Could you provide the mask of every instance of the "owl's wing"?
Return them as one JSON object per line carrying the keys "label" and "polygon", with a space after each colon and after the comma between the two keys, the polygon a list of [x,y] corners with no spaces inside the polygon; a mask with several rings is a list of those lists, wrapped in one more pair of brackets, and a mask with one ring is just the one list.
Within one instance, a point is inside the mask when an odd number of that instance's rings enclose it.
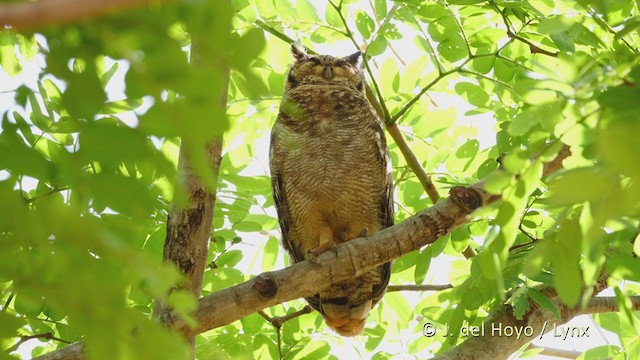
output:
{"label": "owl's wing", "polygon": [[[289,230],[291,225],[291,216],[284,187],[283,176],[273,161],[273,157],[277,155],[279,149],[274,134],[277,130],[276,125],[272,131],[270,148],[271,176],[272,189],[274,201],[282,234],[282,243],[284,247],[290,254],[293,262],[299,262],[304,260],[303,254],[294,244],[290,236]],[[310,305],[317,311],[321,311],[320,306],[320,299],[318,294],[313,296],[305,298]]]}
{"label": "owl's wing", "polygon": [[294,245],[290,236],[289,232],[291,221],[291,217],[287,201],[284,190],[282,175],[278,170],[272,169],[272,175],[271,173],[273,195],[282,234],[282,242],[284,247],[291,255],[294,262],[305,260],[299,250]]}
{"label": "owl's wing", "polygon": [[[394,225],[394,207],[393,184],[393,178],[390,169],[390,165],[391,163],[389,151],[386,145],[384,127],[381,125],[379,129],[377,129],[380,141],[378,144],[380,153],[382,154],[383,166],[389,170],[385,179],[385,187],[383,195],[380,202],[380,223],[382,228],[390,227]],[[380,266],[380,283],[374,284],[372,292],[372,306],[376,304],[385,294],[388,286],[391,272],[391,262],[388,262]]]}

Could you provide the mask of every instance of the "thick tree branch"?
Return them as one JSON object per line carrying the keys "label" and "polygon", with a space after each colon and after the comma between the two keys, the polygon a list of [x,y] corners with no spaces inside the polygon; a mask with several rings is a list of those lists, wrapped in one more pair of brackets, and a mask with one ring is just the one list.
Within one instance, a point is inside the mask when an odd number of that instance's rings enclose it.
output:
{"label": "thick tree branch", "polygon": [[[183,282],[175,289],[183,289],[189,291],[197,298],[201,296],[204,271],[205,271],[212,228],[216,197],[215,189],[216,184],[205,184],[189,163],[188,154],[189,146],[185,146],[184,141],[181,146],[178,168],[178,175],[183,181],[178,183],[184,184],[189,203],[185,206],[180,206],[174,203],[168,215],[163,259],[174,264],[183,275]],[[191,52],[191,65],[202,70],[214,68],[218,70],[222,83],[219,89],[212,89],[218,95],[217,105],[221,108],[226,108],[229,78],[229,68],[223,55],[211,59],[206,44],[206,40],[195,34],[192,37]],[[217,177],[220,166],[223,140],[221,136],[208,140],[205,151],[208,162],[213,174]],[[167,305],[158,301],[155,305],[154,314],[162,320],[165,314],[172,311]],[[222,119],[210,116],[204,120],[211,129],[216,128]],[[185,338],[193,347],[195,356],[195,335],[184,332]],[[212,107],[210,114],[220,114]]]}
{"label": "thick tree branch", "polygon": [[0,26],[10,26],[18,30],[23,31],[35,30],[49,26],[79,22],[86,19],[103,15],[118,10],[144,6],[150,3],[157,3],[165,0],[149,1],[151,0],[85,0],[81,1],[73,0],[49,0],[35,2],[25,1],[0,5]]}

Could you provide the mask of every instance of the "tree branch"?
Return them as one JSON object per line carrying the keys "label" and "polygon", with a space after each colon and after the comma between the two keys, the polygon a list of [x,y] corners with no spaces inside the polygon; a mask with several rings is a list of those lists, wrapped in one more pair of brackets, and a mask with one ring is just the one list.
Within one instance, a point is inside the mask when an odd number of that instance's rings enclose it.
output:
{"label": "tree branch", "polygon": [[[172,205],[168,216],[163,256],[164,261],[173,263],[184,276],[182,283],[171,290],[184,289],[193,294],[195,298],[200,298],[202,291],[203,276],[206,266],[213,221],[216,198],[216,181],[212,184],[206,184],[196,173],[189,161],[188,152],[191,148],[182,141],[180,151],[177,176],[185,181],[177,183],[185,185],[188,202],[186,206]],[[222,84],[218,88],[212,89],[218,97],[216,105],[222,109],[226,107],[230,72],[225,55],[220,55],[216,58],[211,58],[211,51],[207,47],[206,40],[199,34],[192,34],[191,53],[191,65],[202,70],[218,69],[219,74]],[[204,149],[206,158],[213,174],[217,178],[220,166],[223,140],[220,136],[209,139]],[[155,305],[154,313],[162,322],[165,314],[171,311],[170,306],[158,300]],[[202,119],[212,129],[222,120],[213,116]],[[187,341],[191,344],[195,359],[195,335],[183,332]],[[210,114],[219,114],[215,108],[210,108]]]}
{"label": "tree branch", "polygon": [[281,328],[284,323],[288,321],[303,315],[313,312],[313,309],[308,305],[299,310],[292,313],[277,317],[272,317],[268,315],[261,310],[257,312],[277,329]]}
{"label": "tree branch", "polygon": [[507,29],[507,35],[508,37],[519,41],[524,43],[528,45],[531,53],[534,54],[538,53],[552,57],[557,57],[559,52],[552,52],[541,48],[530,41],[516,34],[509,29]]}
{"label": "tree branch", "polygon": [[429,176],[421,165],[420,162],[410,148],[405,140],[396,123],[393,123],[386,126],[388,132],[394,140],[396,144],[401,151],[407,163],[418,179],[428,195],[432,203],[434,204],[438,201],[440,197]]}
{"label": "tree branch", "polygon": [[21,31],[26,31],[40,29],[48,26],[72,23],[78,22],[93,17],[104,15],[108,13],[129,8],[140,7],[144,6],[150,3],[157,3],[167,0],[159,0],[155,1],[145,0],[85,0],[81,1],[71,0],[46,0],[48,1],[29,2],[25,1],[0,5],[0,27],[10,26]]}
{"label": "tree branch", "polygon": [[277,344],[279,356],[280,360],[283,358],[282,347],[282,338],[281,329],[283,324],[288,321],[295,318],[305,314],[311,313],[314,310],[308,305],[300,310],[294,312],[283,316],[277,317],[272,317],[268,315],[262,310],[258,311],[258,314],[261,316],[275,328],[277,337]]}
{"label": "tree branch", "polygon": [[71,342],[54,336],[50,331],[46,333],[20,336],[18,342],[9,348],[4,351],[8,354],[18,349],[20,345],[27,341],[34,339],[53,340],[68,344],[71,344]]}

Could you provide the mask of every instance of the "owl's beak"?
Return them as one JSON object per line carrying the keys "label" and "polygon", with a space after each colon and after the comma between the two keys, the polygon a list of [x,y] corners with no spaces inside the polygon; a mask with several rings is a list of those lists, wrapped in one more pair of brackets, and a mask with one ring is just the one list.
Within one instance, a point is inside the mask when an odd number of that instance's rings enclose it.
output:
{"label": "owl's beak", "polygon": [[324,70],[323,75],[324,78],[328,80],[331,80],[333,77],[333,73],[332,69],[330,65],[327,65]]}

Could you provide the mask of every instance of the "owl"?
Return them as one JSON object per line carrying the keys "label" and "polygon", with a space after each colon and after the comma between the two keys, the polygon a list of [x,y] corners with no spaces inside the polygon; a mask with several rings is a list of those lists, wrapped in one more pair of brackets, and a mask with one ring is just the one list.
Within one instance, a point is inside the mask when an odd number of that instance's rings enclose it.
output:
{"label": "owl", "polygon": [[[366,98],[364,90],[364,76],[359,65],[360,51],[345,57],[319,56],[307,54],[300,46],[292,45],[292,53],[295,60],[286,77],[284,94],[277,118],[271,132],[270,165],[273,194],[282,234],[282,243],[295,263],[312,258],[344,242],[371,234],[393,225],[394,218],[391,167],[389,153],[386,143],[383,124]],[[322,314],[328,326],[342,336],[355,336],[363,331],[369,311],[381,300],[387,289],[390,275],[390,263],[384,263],[355,278],[335,283],[320,293],[306,299],[311,306]]]}

